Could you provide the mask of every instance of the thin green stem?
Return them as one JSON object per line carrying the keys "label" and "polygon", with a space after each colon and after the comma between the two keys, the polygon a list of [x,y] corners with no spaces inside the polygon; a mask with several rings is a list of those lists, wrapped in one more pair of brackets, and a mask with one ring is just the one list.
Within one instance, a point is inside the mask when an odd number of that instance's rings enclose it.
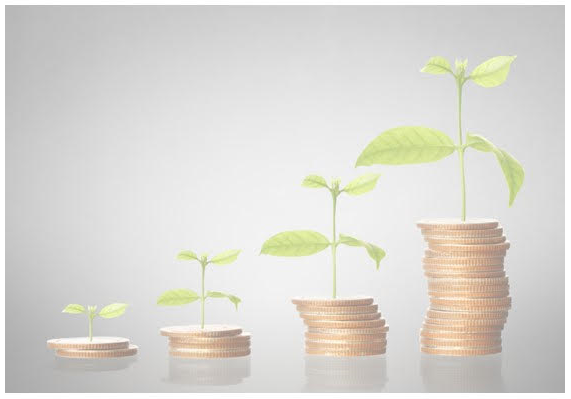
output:
{"label": "thin green stem", "polygon": [[201,327],[203,330],[204,326],[204,315],[205,295],[205,272],[206,264],[202,264],[202,270],[201,297]]}
{"label": "thin green stem", "polygon": [[463,77],[459,77],[457,81],[458,103],[458,133],[459,147],[458,151],[460,164],[461,184],[461,199],[462,203],[461,210],[461,220],[464,221],[466,220],[466,186],[465,181],[464,158],[463,138],[462,131],[462,97]]}
{"label": "thin green stem", "polygon": [[338,195],[336,191],[332,192],[333,204],[333,211],[332,215],[333,219],[332,228],[332,242],[331,246],[332,250],[333,286],[333,290],[332,297],[336,299],[336,250],[337,246],[336,225],[336,211],[337,195]]}
{"label": "thin green stem", "polygon": [[89,332],[88,330],[89,336],[89,340],[91,343],[92,339],[92,332],[93,316],[90,311],[90,314],[88,315],[89,323]]}

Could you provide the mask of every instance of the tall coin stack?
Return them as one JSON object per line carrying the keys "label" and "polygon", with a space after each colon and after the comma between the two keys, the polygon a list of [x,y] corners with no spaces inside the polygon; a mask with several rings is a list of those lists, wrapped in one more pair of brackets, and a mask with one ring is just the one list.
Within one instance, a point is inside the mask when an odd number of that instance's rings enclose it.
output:
{"label": "tall coin stack", "polygon": [[185,358],[227,358],[245,356],[250,355],[250,333],[242,332],[241,328],[237,326],[217,325],[205,325],[203,329],[200,325],[191,325],[189,326],[179,326],[165,327],[160,330],[161,335],[168,337],[169,343],[169,354],[174,357]]}
{"label": "tall coin stack", "polygon": [[421,351],[430,354],[457,356],[470,356],[491,354],[502,352],[501,335],[511,304],[508,279],[504,269],[504,258],[509,245],[497,220],[480,219],[463,222],[456,220],[441,220],[419,221],[418,225],[428,246],[423,259],[423,266],[428,282],[428,291],[430,303],[420,334]]}
{"label": "tall coin stack", "polygon": [[373,297],[354,297],[356,298],[334,299],[294,298],[292,302],[296,305],[297,309],[307,328],[305,335],[305,350],[307,354],[331,356],[367,356],[384,354],[386,351],[388,326],[378,311],[378,306],[373,303]]}

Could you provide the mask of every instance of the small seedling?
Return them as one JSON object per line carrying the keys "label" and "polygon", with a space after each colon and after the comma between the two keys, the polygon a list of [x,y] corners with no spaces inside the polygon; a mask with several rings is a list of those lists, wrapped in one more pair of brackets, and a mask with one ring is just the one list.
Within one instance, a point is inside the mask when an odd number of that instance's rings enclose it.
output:
{"label": "small seedling", "polygon": [[382,133],[367,146],[357,160],[356,166],[367,166],[375,164],[394,165],[424,163],[437,161],[448,156],[458,150],[459,159],[461,186],[461,218],[464,222],[466,218],[466,188],[464,168],[464,153],[468,146],[479,151],[493,153],[498,161],[505,177],[509,190],[509,206],[511,206],[524,181],[524,171],[520,163],[512,156],[504,150],[497,147],[481,135],[467,133],[465,141],[462,132],[462,92],[465,82],[472,81],[482,87],[494,87],[500,85],[506,80],[510,67],[516,56],[500,56],[489,59],[476,67],[470,74],[466,76],[467,60],[455,62],[455,72],[447,59],[437,56],[430,58],[421,71],[430,74],[450,74],[455,79],[457,92],[458,132],[458,144],[454,143],[450,137],[441,131],[420,126],[406,126],[390,129]]}
{"label": "small seedling", "polygon": [[62,312],[72,314],[86,314],[88,317],[89,325],[88,329],[89,337],[89,341],[92,342],[92,333],[93,319],[98,316],[109,319],[118,317],[122,315],[125,311],[128,305],[129,304],[123,303],[114,303],[104,307],[97,313],[97,306],[87,306],[87,310],[84,306],[77,304],[68,304]]}
{"label": "small seedling", "polygon": [[370,257],[375,261],[378,271],[380,261],[385,257],[385,251],[374,245],[343,234],[336,235],[336,216],[337,200],[340,194],[344,193],[354,196],[366,193],[374,189],[380,174],[368,173],[355,179],[341,189],[339,179],[333,179],[329,186],[323,177],[316,175],[308,175],[302,183],[302,187],[315,188],[326,188],[330,192],[333,204],[332,221],[332,241],[319,232],[308,230],[288,231],[276,234],[267,240],[262,246],[261,253],[269,255],[295,257],[313,255],[331,246],[333,282],[332,297],[336,299],[336,251],[339,244],[361,247],[365,248]]}
{"label": "small seedling", "polygon": [[183,260],[196,261],[200,263],[201,267],[201,296],[191,290],[183,288],[166,291],[157,299],[157,304],[161,306],[178,306],[191,303],[200,300],[201,302],[201,328],[204,328],[204,324],[205,312],[204,307],[206,298],[226,298],[234,304],[237,310],[241,299],[234,295],[215,291],[209,291],[205,292],[205,272],[207,264],[221,265],[225,265],[235,262],[241,250],[229,250],[221,253],[213,257],[208,261],[207,254],[202,254],[199,258],[193,251],[187,250],[179,253],[176,259]]}

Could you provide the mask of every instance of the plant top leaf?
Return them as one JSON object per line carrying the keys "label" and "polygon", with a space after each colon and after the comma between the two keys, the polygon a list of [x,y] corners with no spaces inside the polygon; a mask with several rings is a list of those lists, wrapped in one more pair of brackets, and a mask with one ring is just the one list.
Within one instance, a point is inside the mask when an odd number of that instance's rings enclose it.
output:
{"label": "plant top leaf", "polygon": [[241,251],[242,250],[227,250],[213,257],[210,261],[211,263],[219,265],[224,265],[229,264],[235,261]]}
{"label": "plant top leaf", "polygon": [[86,310],[82,305],[78,304],[68,304],[62,311],[62,313],[77,314],[86,313]]}
{"label": "plant top leaf", "polygon": [[206,295],[206,297],[215,298],[226,298],[230,300],[235,306],[236,310],[238,309],[238,305],[241,301],[241,299],[234,295],[221,292],[213,291],[208,291]]}
{"label": "plant top leaf", "polygon": [[375,245],[355,238],[347,235],[340,234],[338,243],[343,244],[350,246],[361,247],[365,248],[370,257],[375,261],[376,269],[378,270],[380,265],[380,261],[386,256],[386,252],[379,247]]}
{"label": "plant top leaf", "polygon": [[421,72],[438,75],[437,74],[453,73],[452,69],[448,60],[443,57],[435,56],[430,58],[426,64],[421,70]]}
{"label": "plant top leaf", "polygon": [[477,66],[471,73],[468,78],[472,80],[477,84],[483,87],[494,87],[503,83],[506,79],[510,69],[511,63],[515,60],[517,56],[497,56],[486,61]]}
{"label": "plant top leaf", "polygon": [[290,256],[294,257],[311,255],[319,252],[327,248],[330,244],[329,240],[322,234],[314,231],[306,230],[298,230],[296,231],[289,231],[278,233],[267,240],[262,246],[261,253],[276,256]]}
{"label": "plant top leaf", "polygon": [[377,182],[380,175],[379,173],[367,173],[353,180],[342,190],[348,194],[354,196],[364,194],[371,191],[375,188]]}
{"label": "plant top leaf", "polygon": [[164,292],[157,300],[157,304],[161,306],[177,306],[186,304],[191,303],[201,298],[197,293],[191,290],[182,288],[184,289],[175,289]]}
{"label": "plant top leaf", "polygon": [[326,181],[323,177],[316,175],[309,175],[303,180],[302,185],[303,187],[312,188],[329,188]]}
{"label": "plant top leaf", "polygon": [[487,139],[480,135],[467,133],[467,140],[466,145],[482,152],[492,152],[495,156],[501,168],[508,186],[509,192],[509,207],[513,204],[515,198],[523,183],[525,174],[522,165],[515,158],[505,151],[497,147]]}
{"label": "plant top leaf", "polygon": [[194,260],[199,261],[199,259],[197,255],[192,251],[188,250],[184,250],[186,251],[182,251],[177,255],[177,259],[182,260]]}
{"label": "plant top leaf", "polygon": [[115,303],[108,305],[103,308],[99,311],[98,315],[103,318],[113,318],[121,316],[125,311],[128,306],[128,304],[124,303]]}

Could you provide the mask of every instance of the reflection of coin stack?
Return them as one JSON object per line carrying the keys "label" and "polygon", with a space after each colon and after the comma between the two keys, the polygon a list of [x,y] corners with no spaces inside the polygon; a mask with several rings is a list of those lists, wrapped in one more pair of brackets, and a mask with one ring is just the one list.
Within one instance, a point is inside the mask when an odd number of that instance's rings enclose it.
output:
{"label": "reflection of coin stack", "polygon": [[497,221],[488,219],[482,219],[463,222],[451,220],[420,221],[418,224],[428,245],[423,262],[425,273],[428,279],[430,306],[420,333],[421,351],[430,354],[461,356],[483,355],[501,352],[501,332],[506,321],[511,304],[508,281],[504,268],[504,258],[509,245]]}
{"label": "reflection of coin stack", "polygon": [[181,326],[165,327],[160,330],[161,335],[169,337],[169,352],[171,356],[185,358],[225,358],[245,356],[250,354],[250,333],[243,333],[241,328],[237,326],[215,325],[205,325],[203,329],[197,325],[192,325],[188,326]]}
{"label": "reflection of coin stack", "polygon": [[129,340],[125,338],[115,337],[93,337],[91,341],[86,337],[77,337],[73,338],[51,339],[46,342],[49,349],[56,349],[56,355],[60,357],[72,358],[91,359],[115,358],[136,355],[138,347],[130,344]]}
{"label": "reflection of coin stack", "polygon": [[373,297],[357,297],[344,299],[312,299],[296,298],[292,299],[307,327],[305,335],[305,349],[307,354],[333,356],[364,356],[385,354],[387,342],[386,337],[388,327],[378,311],[378,306],[373,303]]}

